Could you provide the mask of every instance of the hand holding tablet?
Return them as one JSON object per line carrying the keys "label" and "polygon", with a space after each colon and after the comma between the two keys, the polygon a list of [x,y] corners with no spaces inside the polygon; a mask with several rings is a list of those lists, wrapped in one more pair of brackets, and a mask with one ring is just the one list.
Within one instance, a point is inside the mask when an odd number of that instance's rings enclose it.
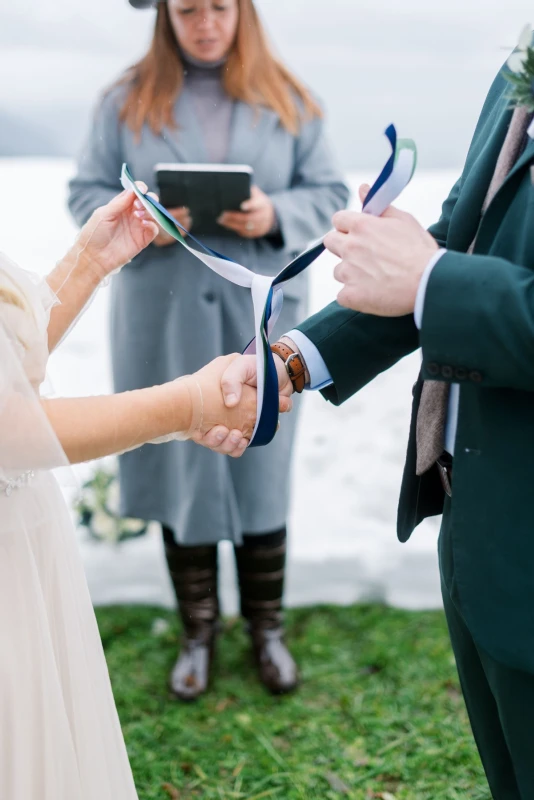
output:
{"label": "hand holding tablet", "polygon": [[251,186],[251,198],[243,203],[240,211],[225,211],[218,220],[219,224],[232,231],[244,238],[261,238],[276,232],[278,228],[278,222],[275,209],[269,197],[256,186]]}
{"label": "hand holding tablet", "polygon": [[[220,221],[224,213],[237,213],[241,218],[243,214],[242,205],[252,199],[253,169],[247,165],[219,164],[168,163],[157,164],[155,170],[161,202],[184,228],[201,236],[223,236],[233,235],[237,232],[235,220],[231,219],[229,225]],[[247,231],[245,219],[239,228]],[[252,231],[248,228],[249,236]]]}

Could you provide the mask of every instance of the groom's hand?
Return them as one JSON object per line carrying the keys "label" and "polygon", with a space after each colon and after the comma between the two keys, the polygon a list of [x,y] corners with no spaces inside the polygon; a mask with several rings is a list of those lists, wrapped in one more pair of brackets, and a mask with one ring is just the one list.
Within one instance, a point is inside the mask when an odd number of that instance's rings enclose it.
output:
{"label": "groom's hand", "polygon": [[[233,408],[240,402],[243,386],[247,385],[257,388],[256,356],[242,356],[233,361],[224,373],[221,384],[225,403],[228,408]],[[293,393],[293,386],[283,362],[278,355],[274,354],[274,360],[278,376],[280,409],[281,413],[290,410],[292,405],[289,399]]]}
{"label": "groom's hand", "polygon": [[[335,215],[333,221],[335,230],[328,234],[324,241],[326,248],[342,260],[335,270],[334,277],[344,286],[337,298],[340,305],[354,310],[379,316],[396,317],[413,313],[420,280],[428,264],[438,249],[436,241],[410,214],[391,207],[379,218],[368,214],[345,211]],[[359,194],[363,200],[369,187],[362,187]]]}
{"label": "groom's hand", "polygon": [[[225,404],[228,409],[236,408],[241,401],[244,386],[257,388],[256,356],[240,356],[233,360],[222,376],[221,387]],[[245,452],[248,442],[244,442],[240,431],[236,430],[231,431],[223,426],[217,426],[201,437],[195,437],[194,441],[198,444],[221,454],[238,458]],[[285,413],[290,411],[292,407],[291,395],[294,390],[282,360],[276,354],[274,358],[279,380],[279,413]]]}

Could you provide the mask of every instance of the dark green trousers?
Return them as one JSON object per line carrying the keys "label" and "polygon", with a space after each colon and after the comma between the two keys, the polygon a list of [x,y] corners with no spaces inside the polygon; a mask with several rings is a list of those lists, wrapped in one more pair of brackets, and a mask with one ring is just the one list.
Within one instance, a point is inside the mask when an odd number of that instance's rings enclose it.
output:
{"label": "dark green trousers", "polygon": [[534,675],[511,669],[493,659],[476,644],[464,620],[455,590],[453,549],[449,510],[446,506],[439,542],[440,566],[444,606],[462,689],[474,735],[494,800],[534,800]]}

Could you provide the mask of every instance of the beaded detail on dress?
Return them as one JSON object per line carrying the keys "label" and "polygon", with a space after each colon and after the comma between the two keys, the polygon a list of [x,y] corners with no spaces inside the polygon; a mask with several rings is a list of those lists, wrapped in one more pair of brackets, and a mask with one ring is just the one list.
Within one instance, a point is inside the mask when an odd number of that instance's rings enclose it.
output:
{"label": "beaded detail on dress", "polygon": [[35,472],[33,470],[29,470],[11,479],[7,480],[0,480],[0,495],[4,494],[9,497],[13,491],[29,485],[35,476]]}

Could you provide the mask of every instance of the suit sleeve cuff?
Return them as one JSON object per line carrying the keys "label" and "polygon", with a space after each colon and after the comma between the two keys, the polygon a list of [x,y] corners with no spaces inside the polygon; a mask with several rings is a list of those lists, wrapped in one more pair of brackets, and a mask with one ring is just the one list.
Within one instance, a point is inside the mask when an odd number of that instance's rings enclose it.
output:
{"label": "suit sleeve cuff", "polygon": [[414,320],[418,329],[421,330],[422,326],[423,315],[426,292],[430,276],[434,268],[442,257],[448,251],[445,249],[440,249],[430,260],[421,278],[416,297],[414,312]]}
{"label": "suit sleeve cuff", "polygon": [[299,349],[305,361],[310,377],[310,383],[305,387],[309,390],[320,390],[325,388],[333,383],[330,373],[318,349],[308,337],[299,330],[293,330],[284,335],[292,340]]}

